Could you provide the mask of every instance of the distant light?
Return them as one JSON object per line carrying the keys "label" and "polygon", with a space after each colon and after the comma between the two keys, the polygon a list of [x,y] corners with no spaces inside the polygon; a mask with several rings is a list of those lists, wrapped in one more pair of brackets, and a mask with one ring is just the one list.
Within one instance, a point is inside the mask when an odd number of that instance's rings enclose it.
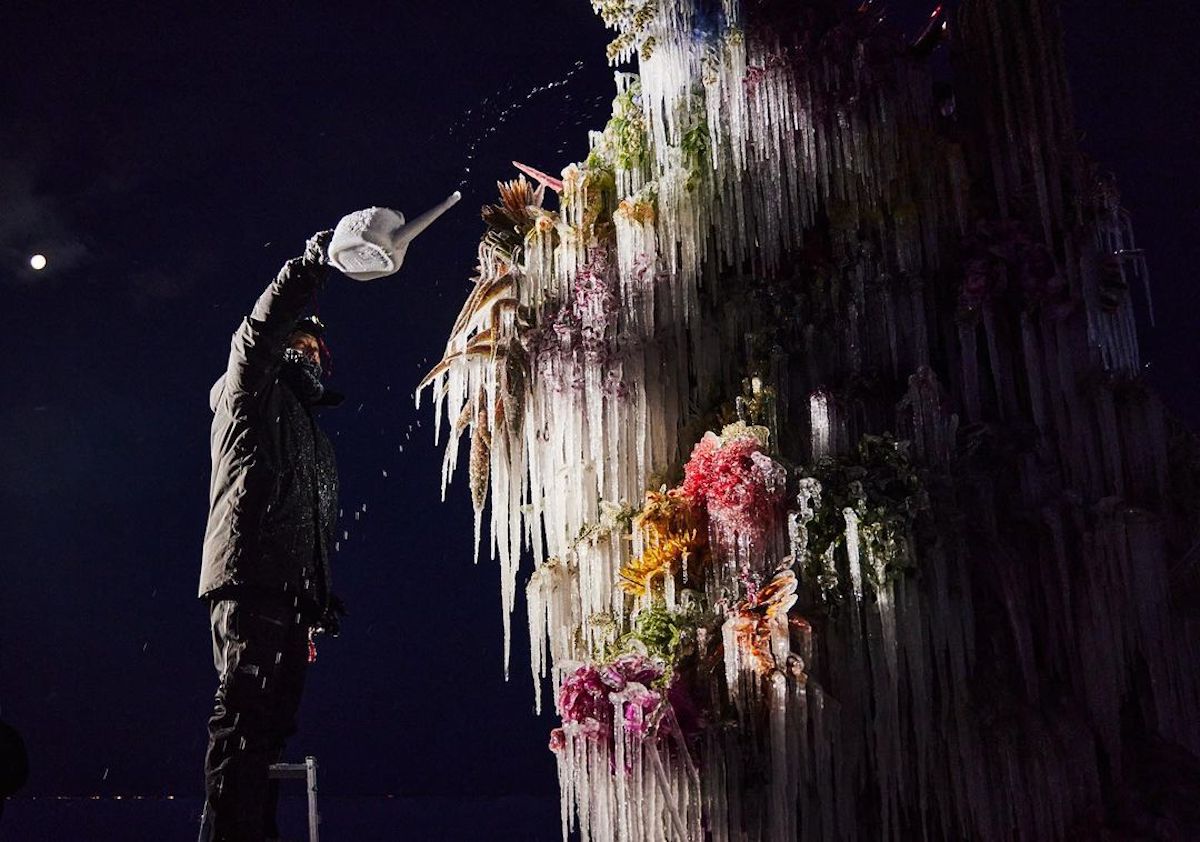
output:
{"label": "distant light", "polygon": [[30,266],[36,271],[39,271],[45,268],[47,264],[47,258],[41,254],[36,254],[30,257],[29,262]]}

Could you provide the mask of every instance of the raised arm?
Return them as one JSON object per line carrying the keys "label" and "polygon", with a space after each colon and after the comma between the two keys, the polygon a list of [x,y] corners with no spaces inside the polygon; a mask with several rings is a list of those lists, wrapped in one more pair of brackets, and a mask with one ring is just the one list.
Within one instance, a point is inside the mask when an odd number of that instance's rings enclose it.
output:
{"label": "raised arm", "polygon": [[307,241],[303,256],[286,261],[274,280],[259,297],[250,316],[246,317],[233,335],[224,386],[227,397],[232,400],[249,395],[257,395],[270,381],[281,362],[287,338],[314,292],[323,282],[327,272],[326,252],[331,232],[317,233]]}

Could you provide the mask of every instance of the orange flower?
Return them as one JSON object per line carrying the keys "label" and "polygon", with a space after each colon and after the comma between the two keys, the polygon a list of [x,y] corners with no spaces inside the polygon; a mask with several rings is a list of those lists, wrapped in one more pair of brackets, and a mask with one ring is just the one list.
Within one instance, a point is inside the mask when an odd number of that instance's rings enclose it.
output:
{"label": "orange flower", "polygon": [[634,529],[641,533],[645,549],[641,555],[633,559],[621,568],[619,586],[627,592],[637,597],[649,592],[654,579],[676,574],[684,562],[694,557],[701,557],[706,546],[706,532],[701,514],[675,490],[647,492],[645,505],[633,522]]}
{"label": "orange flower", "polygon": [[[738,646],[749,658],[761,675],[765,674],[777,666],[770,649],[772,620],[780,615],[787,617],[787,613],[797,600],[795,593],[798,583],[795,573],[789,569],[780,572],[751,598],[740,603],[735,610],[736,619],[734,629]],[[789,617],[786,621],[790,628],[792,622]]]}

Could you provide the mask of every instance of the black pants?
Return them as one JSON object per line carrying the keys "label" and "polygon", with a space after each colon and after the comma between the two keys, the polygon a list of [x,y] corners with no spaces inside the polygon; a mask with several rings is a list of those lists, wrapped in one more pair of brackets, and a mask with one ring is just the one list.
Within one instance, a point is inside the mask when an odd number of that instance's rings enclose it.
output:
{"label": "black pants", "polygon": [[206,798],[200,836],[201,842],[259,842],[279,835],[274,816],[279,792],[277,782],[268,780],[268,765],[280,761],[286,739],[296,732],[296,715],[303,689],[308,653],[308,623],[289,599],[269,600],[258,597],[213,599],[210,608],[214,661],[220,680],[208,726],[209,739],[205,762]]}

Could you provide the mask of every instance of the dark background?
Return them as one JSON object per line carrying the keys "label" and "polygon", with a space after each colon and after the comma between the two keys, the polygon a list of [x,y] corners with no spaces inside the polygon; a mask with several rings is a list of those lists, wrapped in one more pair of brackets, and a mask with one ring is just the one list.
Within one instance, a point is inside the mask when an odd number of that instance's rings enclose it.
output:
{"label": "dark background", "polygon": [[[247,4],[206,11],[177,4],[22,4],[0,12],[0,360],[0,715],[24,732],[33,770],[24,796],[199,796],[205,718],[215,684],[206,614],[195,595],[208,485],[208,387],[224,367],[229,335],[281,263],[344,213],[375,203],[416,215],[465,181],[463,202],[411,247],[400,275],[365,285],[334,276],[319,303],[334,353],[333,385],[350,399],[322,420],[339,450],[346,539],[334,560],[336,583],[351,611],[340,639],[325,642],[310,675],[300,734],[289,753],[320,757],[324,794],[457,798],[524,795],[555,799],[557,776],[545,741],[552,717],[533,715],[523,603],[516,608],[511,683],[503,682],[498,568],[485,557],[472,567],[469,494],[461,474],[441,504],[431,411],[413,409],[412,387],[439,355],[468,285],[481,226],[476,213],[515,158],[552,173],[587,154],[586,130],[602,128],[613,89],[603,50],[609,36],[584,0],[465,3]],[[1196,12],[1182,1],[1074,0],[1063,8],[1078,121],[1086,150],[1117,175],[1151,266],[1158,325],[1142,336],[1149,379],[1193,427],[1200,421],[1193,334],[1200,227]],[[898,21],[911,31],[931,3],[893,3]],[[50,264],[32,272],[28,256],[41,252]]]}

